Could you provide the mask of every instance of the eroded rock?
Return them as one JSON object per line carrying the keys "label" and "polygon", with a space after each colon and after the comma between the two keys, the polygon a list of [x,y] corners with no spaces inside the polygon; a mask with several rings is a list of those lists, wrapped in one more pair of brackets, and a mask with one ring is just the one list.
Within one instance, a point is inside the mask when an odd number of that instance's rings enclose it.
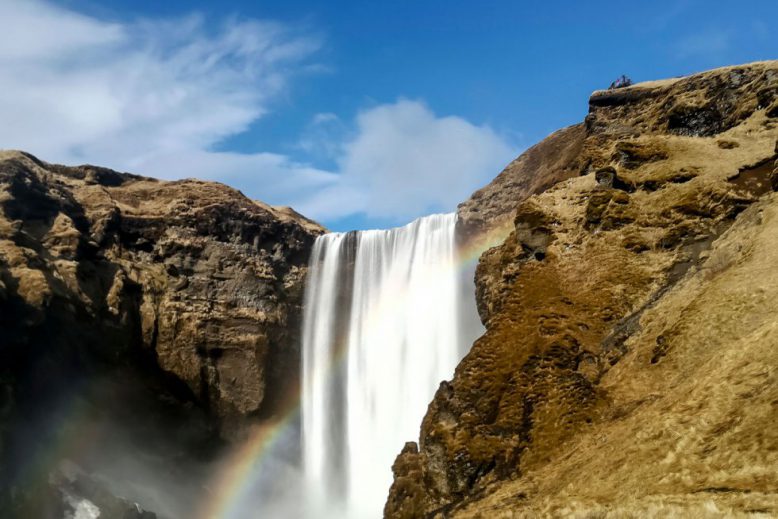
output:
{"label": "eroded rock", "polygon": [[[723,486],[761,494],[740,501],[707,492],[727,514],[747,513],[751,506],[778,514],[775,477],[746,476],[743,467],[758,464],[762,474],[775,474],[776,460],[767,453],[778,447],[778,436],[733,433],[727,440],[698,438],[696,429],[726,410],[738,412],[732,395],[746,380],[745,372],[769,372],[774,355],[759,359],[740,357],[743,340],[766,353],[775,341],[725,332],[736,322],[748,322],[759,303],[778,296],[756,276],[727,279],[726,272],[737,268],[778,269],[773,255],[776,207],[772,195],[776,127],[765,123],[765,88],[778,84],[778,62],[765,62],[593,94],[580,143],[565,162],[579,165],[582,176],[563,181],[528,199],[516,196],[513,230],[501,245],[482,254],[476,273],[478,308],[487,330],[458,367],[452,380],[441,385],[422,424],[418,449],[405,449],[394,464],[395,482],[385,508],[386,517],[535,517],[618,510],[617,516],[642,516],[650,509],[677,516],[698,515],[702,490]],[[749,406],[749,432],[770,427],[768,415]],[[673,423],[694,448],[677,446],[667,433],[664,416]],[[769,311],[757,310],[759,326],[770,327]],[[731,306],[726,290],[737,290],[739,306]],[[719,327],[710,315],[720,315],[729,325]],[[765,382],[764,390],[773,396],[778,385]],[[663,499],[670,488],[675,499],[670,507]],[[719,364],[718,355],[732,356],[732,363]],[[709,457],[716,460],[717,471],[709,471]],[[711,441],[724,451],[707,450]],[[763,240],[757,255],[753,240]],[[717,376],[717,368],[733,376]]]}
{"label": "eroded rock", "polygon": [[[58,442],[57,433],[63,427],[85,427],[84,422],[114,423],[124,433],[151,437],[137,451],[145,456],[152,447],[159,458],[179,456],[169,464],[185,466],[180,458],[198,458],[218,449],[222,439],[239,439],[250,425],[282,411],[286,394],[295,394],[300,362],[299,339],[302,298],[309,251],[321,227],[286,208],[275,208],[251,200],[225,185],[194,180],[164,182],[90,166],[70,167],[50,165],[22,152],[0,152],[0,485],[0,507],[13,505],[15,495],[37,499],[35,491],[9,493],[18,483],[18,473],[38,451]],[[84,412],[73,418],[68,414],[75,401]],[[64,423],[50,423],[62,413]]]}

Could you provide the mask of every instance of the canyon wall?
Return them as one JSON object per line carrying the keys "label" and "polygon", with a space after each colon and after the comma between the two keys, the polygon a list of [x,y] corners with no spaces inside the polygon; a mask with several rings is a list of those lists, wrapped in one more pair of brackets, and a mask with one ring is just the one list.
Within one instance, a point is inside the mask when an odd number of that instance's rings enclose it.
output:
{"label": "canyon wall", "polygon": [[555,516],[640,517],[649,514],[684,516],[778,513],[778,436],[774,431],[778,395],[776,314],[778,297],[778,197],[778,62],[763,62],[592,94],[585,122],[556,133],[521,156],[496,180],[459,207],[464,220],[488,230],[512,222],[506,241],[482,254],[476,274],[478,309],[487,330],[458,367],[452,381],[442,382],[421,426],[420,442],[407,444],[393,466],[395,478],[385,509],[386,517],[524,517]]}
{"label": "canyon wall", "polygon": [[34,453],[60,440],[54,437],[62,424],[51,424],[52,417],[77,403],[88,414],[106,416],[123,428],[141,429],[154,422],[178,449],[192,453],[241,436],[247,425],[273,415],[286,396],[296,394],[300,361],[299,336],[303,290],[309,252],[322,228],[287,208],[275,208],[256,202],[221,184],[193,180],[161,181],[90,166],[68,167],[48,164],[22,152],[0,152],[0,431],[3,489],[24,486],[15,470],[29,466]]}
{"label": "canyon wall", "polygon": [[[385,510],[387,517],[529,517],[578,514],[604,516],[778,514],[778,435],[773,433],[778,399],[775,318],[778,302],[778,170],[778,62],[764,62],[592,94],[586,121],[559,131],[526,152],[458,209],[461,239],[496,245],[482,255],[476,273],[478,311],[487,329],[447,383],[443,381],[422,423],[419,443],[408,443],[393,465],[395,479]],[[61,497],[90,479],[57,462],[89,446],[96,452],[121,453],[111,441],[125,434],[134,438],[129,453],[150,456],[177,481],[189,478],[197,461],[208,462],[223,441],[239,439],[250,425],[274,416],[298,387],[300,314],[307,258],[321,227],[288,209],[266,206],[220,184],[190,180],[165,182],[91,166],[65,167],[46,163],[20,151],[0,154],[0,508],[17,517],[63,516]],[[105,509],[137,510],[129,501],[102,493]],[[187,517],[181,510],[165,513],[161,516]],[[88,472],[90,458],[77,459]]]}

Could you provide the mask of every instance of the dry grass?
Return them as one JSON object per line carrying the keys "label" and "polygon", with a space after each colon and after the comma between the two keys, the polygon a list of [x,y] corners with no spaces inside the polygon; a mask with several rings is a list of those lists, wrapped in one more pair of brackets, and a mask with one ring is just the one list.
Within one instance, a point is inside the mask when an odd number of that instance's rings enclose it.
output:
{"label": "dry grass", "polygon": [[[494,493],[463,510],[459,517],[495,517],[565,516],[570,517],[731,517],[778,514],[778,430],[774,426],[778,417],[778,257],[778,201],[772,196],[749,209],[732,229],[715,243],[708,260],[643,316],[641,332],[630,339],[631,352],[605,375],[600,386],[612,397],[612,410],[623,406],[632,410],[624,416],[607,417],[558,449],[553,458],[519,480],[496,488]],[[660,335],[671,343],[667,354],[654,365],[649,361]],[[517,494],[526,496],[523,501],[514,499]]]}
{"label": "dry grass", "polygon": [[[422,477],[405,483],[419,496],[433,496],[420,505],[426,512],[446,509],[446,517],[478,518],[559,517],[730,517],[778,514],[778,284],[778,197],[748,192],[729,180],[775,154],[778,129],[755,104],[754,92],[724,115],[731,127],[708,136],[685,136],[666,131],[666,112],[678,103],[698,107],[707,105],[723,70],[689,82],[697,87],[686,89],[680,80],[652,86],[667,91],[631,104],[598,108],[578,161],[591,165],[590,171],[609,164],[617,169],[622,188],[597,187],[593,174],[570,178],[519,205],[515,230],[503,244],[482,256],[477,274],[480,302],[488,318],[487,331],[461,363],[450,386],[435,397],[422,427],[421,447],[412,467]],[[757,75],[769,68],[778,76],[778,61],[756,66]],[[722,139],[737,145],[720,147]]]}

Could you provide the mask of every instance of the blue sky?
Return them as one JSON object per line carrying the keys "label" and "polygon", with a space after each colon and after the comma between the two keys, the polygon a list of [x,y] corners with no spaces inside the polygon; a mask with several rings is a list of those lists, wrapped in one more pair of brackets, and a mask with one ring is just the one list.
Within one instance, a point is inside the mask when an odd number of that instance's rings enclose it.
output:
{"label": "blue sky", "polygon": [[27,149],[45,160],[72,163],[88,162],[165,178],[201,177],[222,181],[268,203],[291,205],[335,230],[399,225],[429,212],[450,211],[472,191],[488,182],[519,152],[556,129],[580,121],[586,115],[588,94],[624,72],[637,81],[681,75],[713,67],[778,57],[778,1],[757,1],[741,4],[719,1],[632,2],[405,1],[250,1],[218,2],[192,1],[0,0],[0,16],[17,29],[0,33],[0,116],[6,121],[0,134],[1,147]]}

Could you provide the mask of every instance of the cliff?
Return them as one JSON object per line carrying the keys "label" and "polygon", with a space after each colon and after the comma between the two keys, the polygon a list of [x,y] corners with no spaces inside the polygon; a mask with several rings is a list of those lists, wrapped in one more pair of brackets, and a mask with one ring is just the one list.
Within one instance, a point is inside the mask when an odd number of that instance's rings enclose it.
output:
{"label": "cliff", "polygon": [[[33,489],[17,470],[31,466],[38,453],[60,442],[62,434],[76,419],[71,409],[78,408],[79,430],[88,430],[84,422],[100,421],[126,432],[167,437],[172,450],[159,455],[194,456],[218,445],[217,438],[237,438],[250,423],[272,415],[287,393],[295,393],[299,368],[299,335],[304,280],[309,251],[321,227],[286,208],[275,208],[251,200],[225,185],[194,180],[165,182],[91,166],[65,167],[46,163],[22,152],[0,152],[0,455],[0,488],[18,493]],[[56,459],[41,469],[42,479]]]}
{"label": "cliff", "polygon": [[539,143],[530,148],[507,166],[491,183],[475,192],[470,198],[458,206],[457,211],[461,233],[476,240],[482,239],[487,236],[501,241],[510,233],[515,205],[521,200],[542,192],[561,181],[578,175],[583,166],[580,162],[582,148],[587,134],[584,124],[577,124],[557,131]]}
{"label": "cliff", "polygon": [[393,466],[395,478],[385,510],[386,517],[543,517],[735,516],[756,513],[778,515],[778,437],[774,429],[778,399],[776,309],[778,298],[778,194],[778,62],[762,62],[592,94],[585,123],[560,131],[531,149],[459,209],[462,217],[485,230],[498,228],[510,213],[513,227],[504,242],[482,254],[476,274],[478,310],[487,329],[460,364],[452,380],[442,383],[422,424],[419,442],[407,444]]}

